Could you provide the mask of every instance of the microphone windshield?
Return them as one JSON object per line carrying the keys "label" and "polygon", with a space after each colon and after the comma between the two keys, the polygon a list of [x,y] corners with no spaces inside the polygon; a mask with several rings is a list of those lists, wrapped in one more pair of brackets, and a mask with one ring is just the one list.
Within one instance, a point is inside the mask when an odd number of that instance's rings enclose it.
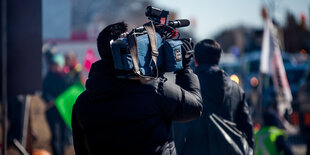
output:
{"label": "microphone windshield", "polygon": [[170,26],[176,28],[189,26],[190,25],[190,21],[186,19],[181,19],[179,20],[169,21],[168,24]]}

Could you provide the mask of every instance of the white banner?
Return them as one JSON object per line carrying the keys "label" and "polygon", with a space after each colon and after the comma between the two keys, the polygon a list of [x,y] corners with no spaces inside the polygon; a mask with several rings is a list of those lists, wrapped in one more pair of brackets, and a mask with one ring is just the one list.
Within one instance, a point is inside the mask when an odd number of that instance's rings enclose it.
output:
{"label": "white banner", "polygon": [[279,45],[279,41],[276,27],[275,27],[270,19],[266,19],[265,22],[264,32],[263,36],[263,40],[262,49],[260,67],[260,72],[272,76],[273,83],[276,95],[277,102],[280,103],[284,103],[279,107],[278,107],[282,114],[286,109],[291,110],[291,106],[290,104],[292,100],[292,96],[290,88],[286,74],[280,49]]}

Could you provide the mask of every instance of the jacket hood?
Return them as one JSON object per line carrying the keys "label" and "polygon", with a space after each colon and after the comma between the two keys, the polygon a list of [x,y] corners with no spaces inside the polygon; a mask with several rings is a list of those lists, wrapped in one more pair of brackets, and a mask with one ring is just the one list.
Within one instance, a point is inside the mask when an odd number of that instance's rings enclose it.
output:
{"label": "jacket hood", "polygon": [[104,98],[116,95],[120,88],[124,85],[125,81],[126,80],[119,79],[115,77],[114,71],[113,62],[108,61],[104,60],[100,60],[92,64],[90,71],[89,76],[86,82],[86,89],[89,93],[90,94],[92,99]]}

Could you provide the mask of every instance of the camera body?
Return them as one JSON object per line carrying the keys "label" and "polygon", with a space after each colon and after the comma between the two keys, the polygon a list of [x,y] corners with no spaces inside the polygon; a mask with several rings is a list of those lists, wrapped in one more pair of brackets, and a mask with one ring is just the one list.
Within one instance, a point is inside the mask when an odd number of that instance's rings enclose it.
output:
{"label": "camera body", "polygon": [[151,6],[148,6],[146,9],[145,15],[152,21],[153,21],[155,25],[165,25],[167,23],[167,19],[169,14],[169,11],[162,10]]}
{"label": "camera body", "polygon": [[172,39],[177,34],[176,28],[181,27],[188,26],[190,21],[186,20],[167,21],[167,19],[169,12],[164,10],[160,10],[160,9],[149,6],[146,10],[146,15],[150,20],[150,22],[145,24],[141,27],[134,28],[131,32],[122,35],[116,40],[111,43],[111,47],[114,64],[115,71],[118,78],[128,79],[145,78],[156,78],[160,73],[167,72],[172,72],[180,70],[183,68],[182,63],[182,52],[187,52],[182,50],[182,46],[183,42],[179,39]]}

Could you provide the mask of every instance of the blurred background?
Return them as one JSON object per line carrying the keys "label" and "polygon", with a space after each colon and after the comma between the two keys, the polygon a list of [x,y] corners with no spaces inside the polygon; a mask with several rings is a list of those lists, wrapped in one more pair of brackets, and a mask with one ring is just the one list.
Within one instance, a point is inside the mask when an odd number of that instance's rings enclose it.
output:
{"label": "blurred background", "polygon": [[[260,76],[260,64],[264,26],[262,14],[263,7],[268,13],[269,17],[277,28],[279,33],[278,38],[287,77],[293,98],[290,104],[292,109],[285,112],[283,116],[289,125],[287,130],[288,138],[295,154],[306,154],[306,136],[310,130],[310,110],[307,98],[310,94],[309,81],[310,66],[309,62],[310,42],[310,2],[306,0],[295,1],[291,0],[237,0],[233,1],[223,0],[197,0],[193,1],[183,0],[133,0],[129,1],[115,0],[32,0],[25,6],[16,0],[4,0],[1,4],[2,11],[1,30],[2,41],[1,48],[1,58],[2,97],[2,103],[7,103],[8,107],[1,104],[2,134],[17,129],[13,134],[21,144],[20,148],[13,142],[7,146],[3,143],[4,139],[10,140],[10,135],[2,136],[1,148],[8,147],[10,154],[22,152],[21,148],[30,148],[38,152],[53,152],[50,142],[52,135],[45,113],[49,105],[44,97],[42,84],[50,69],[50,61],[57,62],[60,66],[65,78],[73,72],[78,74],[78,78],[83,85],[88,74],[91,63],[99,59],[96,46],[96,39],[99,32],[107,25],[121,21],[128,23],[129,29],[142,25],[148,21],[145,15],[145,8],[150,5],[169,11],[169,20],[180,19],[189,19],[191,23],[188,27],[178,29],[182,37],[193,37],[194,43],[207,38],[214,39],[220,43],[224,51],[220,65],[245,91],[250,111],[257,126],[261,123],[260,114],[256,111],[259,107],[266,109],[275,106],[275,92],[271,76]],[[65,154],[74,154],[71,137],[69,128],[67,133],[68,139],[65,145]],[[8,129],[4,128],[6,119],[5,112],[8,116]],[[62,58],[49,58],[50,55],[62,55]],[[31,142],[24,141],[26,134],[27,140],[31,139]],[[17,127],[14,126],[12,122],[17,122]],[[303,94],[305,99],[299,99]],[[300,91],[303,86],[305,91]],[[70,87],[74,82],[69,83]]]}

